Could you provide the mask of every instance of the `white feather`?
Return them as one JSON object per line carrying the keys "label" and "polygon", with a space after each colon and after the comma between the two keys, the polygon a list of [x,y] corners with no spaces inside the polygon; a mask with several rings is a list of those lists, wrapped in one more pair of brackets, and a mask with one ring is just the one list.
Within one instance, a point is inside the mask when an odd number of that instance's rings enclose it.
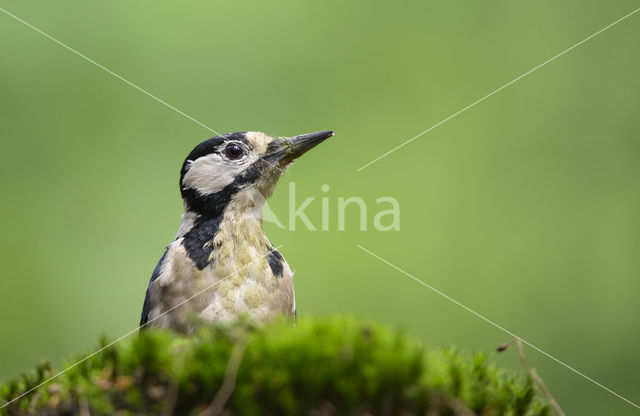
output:
{"label": "white feather", "polygon": [[249,155],[240,160],[229,160],[217,153],[212,153],[192,161],[188,161],[187,170],[183,179],[183,187],[194,189],[203,195],[207,195],[219,192],[232,182],[239,175],[252,163],[257,159],[254,155]]}

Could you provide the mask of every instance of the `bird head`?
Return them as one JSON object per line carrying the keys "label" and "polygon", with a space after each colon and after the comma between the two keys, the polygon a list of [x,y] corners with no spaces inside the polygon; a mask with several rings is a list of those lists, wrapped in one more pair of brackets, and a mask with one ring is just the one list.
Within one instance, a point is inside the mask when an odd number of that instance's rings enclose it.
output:
{"label": "bird head", "polygon": [[291,137],[272,137],[260,132],[242,132],[220,135],[198,144],[187,157],[181,169],[180,184],[185,209],[203,216],[218,216],[223,214],[225,208],[232,199],[244,199],[248,208],[262,208],[261,203],[272,194],[276,184],[288,165],[312,148],[333,135],[333,131],[323,131]]}

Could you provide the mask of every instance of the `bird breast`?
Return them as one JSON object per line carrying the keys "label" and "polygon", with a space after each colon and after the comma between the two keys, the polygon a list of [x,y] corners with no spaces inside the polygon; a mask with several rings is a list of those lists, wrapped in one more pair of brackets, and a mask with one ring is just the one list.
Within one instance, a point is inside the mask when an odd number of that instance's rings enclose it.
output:
{"label": "bird breast", "polygon": [[296,312],[291,270],[280,254],[272,246],[262,231],[261,225],[250,219],[239,220],[225,217],[221,222],[214,238],[204,243],[213,246],[207,267],[200,269],[188,255],[181,236],[169,246],[158,277],[150,286],[150,320],[156,319],[150,325],[154,326],[189,331],[197,321],[230,321],[244,316],[257,323],[262,323],[277,315],[292,315]]}

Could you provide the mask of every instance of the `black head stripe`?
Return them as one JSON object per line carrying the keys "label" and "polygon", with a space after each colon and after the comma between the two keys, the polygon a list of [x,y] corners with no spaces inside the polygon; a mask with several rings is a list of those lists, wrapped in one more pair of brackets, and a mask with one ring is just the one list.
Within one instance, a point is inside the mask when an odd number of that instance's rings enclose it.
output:
{"label": "black head stripe", "polygon": [[245,185],[252,183],[261,175],[262,171],[265,167],[265,162],[261,160],[257,160],[238,176],[234,181],[218,192],[212,194],[202,195],[197,190],[190,188],[181,188],[182,197],[186,203],[189,210],[195,212],[201,216],[210,218],[222,215],[226,206],[234,195]]}
{"label": "black head stripe", "polygon": [[193,188],[183,188],[182,184],[189,162],[212,153],[221,151],[225,144],[231,141],[240,141],[251,149],[251,145],[244,132],[237,132],[214,137],[197,145],[186,158],[181,169],[180,182],[182,196],[188,210],[198,214],[197,218],[192,229],[184,235],[182,243],[188,255],[200,270],[204,269],[209,263],[209,257],[213,250],[212,241],[219,228],[225,210],[234,195],[246,185],[254,182],[262,173],[266,163],[261,160],[256,161],[235,178],[232,182],[216,193],[203,195]]}
{"label": "black head stripe", "polygon": [[205,156],[215,151],[220,147],[222,143],[232,140],[240,141],[250,147],[250,143],[246,136],[246,132],[237,132],[235,133],[230,133],[213,137],[198,144],[190,153],[187,157],[187,160],[194,160],[200,157]]}
{"label": "black head stripe", "polygon": [[213,249],[210,243],[217,232],[225,210],[234,195],[244,186],[255,181],[260,176],[265,163],[260,159],[250,166],[230,184],[220,191],[214,194],[202,195],[194,189],[182,189],[182,194],[188,210],[198,213],[198,217],[192,229],[185,235],[182,243],[188,255],[201,271],[209,264],[209,257]]}
{"label": "black head stripe", "polygon": [[239,141],[243,143],[248,147],[251,148],[251,144],[246,137],[246,132],[235,132],[217,136],[202,142],[195,147],[189,154],[183,163],[180,174],[180,185],[182,188],[182,183],[187,170],[188,169],[189,161],[194,161],[201,157],[220,151],[226,142],[233,140]]}

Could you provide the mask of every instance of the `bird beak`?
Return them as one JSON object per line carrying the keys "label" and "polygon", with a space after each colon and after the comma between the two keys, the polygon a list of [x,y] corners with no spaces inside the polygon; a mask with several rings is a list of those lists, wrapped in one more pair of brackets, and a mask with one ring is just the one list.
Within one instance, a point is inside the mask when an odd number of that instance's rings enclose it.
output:
{"label": "bird beak", "polygon": [[275,139],[269,146],[269,150],[268,155],[264,158],[271,163],[278,163],[282,165],[286,165],[301,156],[309,150],[330,137],[334,135],[333,131],[323,131],[305,134],[289,138],[285,137]]}

